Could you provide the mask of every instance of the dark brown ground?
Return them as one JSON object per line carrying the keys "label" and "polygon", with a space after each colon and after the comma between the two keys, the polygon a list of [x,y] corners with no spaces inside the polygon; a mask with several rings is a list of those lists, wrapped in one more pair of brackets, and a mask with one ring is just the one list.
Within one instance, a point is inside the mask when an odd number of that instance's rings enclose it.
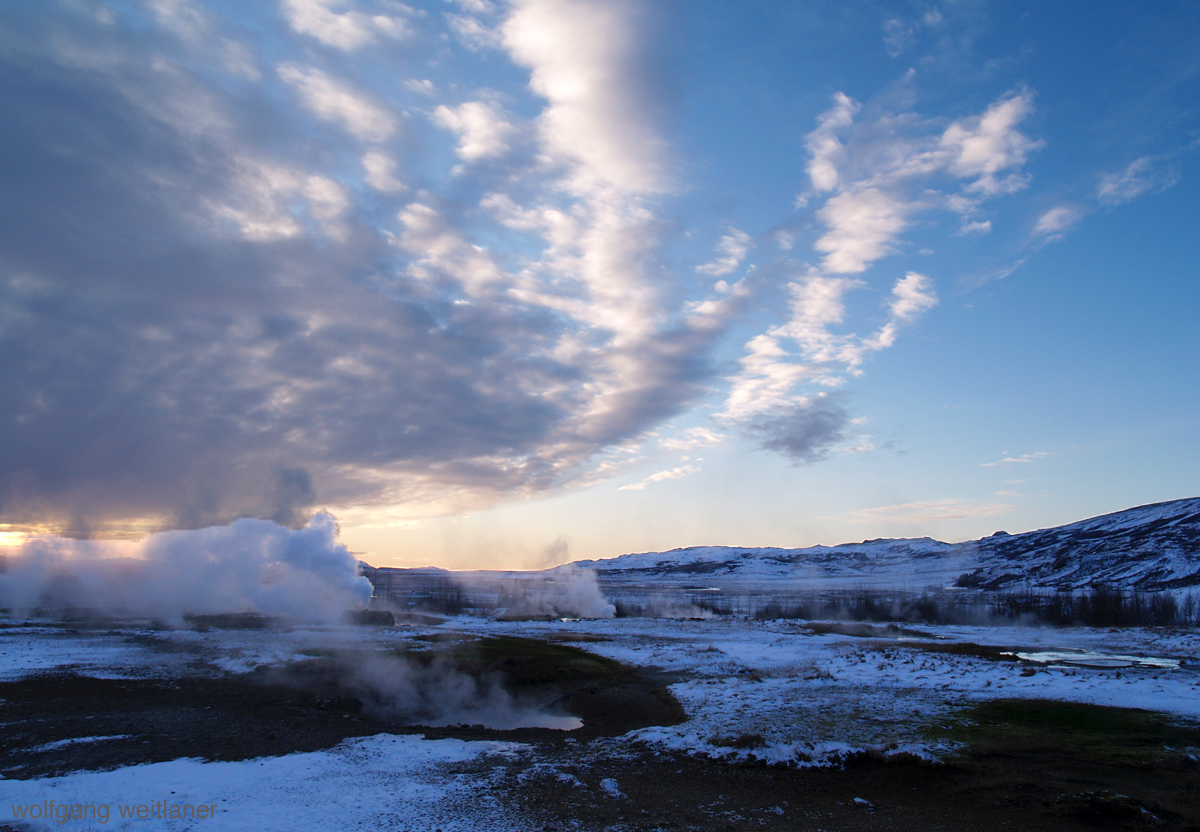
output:
{"label": "dark brown ground", "polygon": [[[584,728],[569,733],[539,729],[499,732],[479,728],[414,728],[369,707],[369,694],[345,679],[345,657],[318,657],[277,670],[239,676],[196,676],[171,680],[105,680],[66,674],[43,675],[0,684],[0,774],[20,779],[189,757],[232,760],[329,748],[347,738],[385,732],[468,739],[504,739],[529,743],[529,751],[502,763],[506,771],[495,781],[499,799],[528,818],[530,830],[887,830],[893,832],[940,830],[1200,830],[1200,767],[1188,753],[1164,749],[1197,743],[1192,729],[1165,725],[1156,715],[1081,707],[1067,714],[1054,702],[1014,714],[1006,706],[965,714],[955,739],[968,743],[966,750],[947,766],[864,754],[839,770],[808,770],[734,764],[654,751],[611,739],[638,727],[679,722],[683,713],[664,687],[671,679],[626,667],[570,646],[520,639],[494,639],[467,645],[449,637],[431,653],[405,657],[419,664],[443,661],[482,680],[501,673],[516,698],[550,703],[586,719]],[[117,735],[128,738],[36,751],[37,747],[71,738]],[[462,767],[461,772],[495,778],[495,757]],[[602,785],[609,778],[619,795]]]}

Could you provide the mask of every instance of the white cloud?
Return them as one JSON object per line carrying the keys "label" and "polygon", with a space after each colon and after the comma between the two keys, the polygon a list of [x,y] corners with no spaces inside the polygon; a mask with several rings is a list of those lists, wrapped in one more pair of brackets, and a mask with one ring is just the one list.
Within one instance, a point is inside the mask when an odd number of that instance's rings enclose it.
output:
{"label": "white cloud", "polygon": [[1102,178],[1097,190],[1097,197],[1104,204],[1115,205],[1130,201],[1145,194],[1165,190],[1175,185],[1179,180],[1179,173],[1178,169],[1165,163],[1167,156],[1143,156],[1133,162],[1122,171],[1106,175]]}
{"label": "white cloud", "polygon": [[396,177],[398,165],[393,158],[380,151],[373,150],[367,152],[362,158],[362,164],[366,173],[364,180],[370,187],[382,192],[399,192],[407,189],[406,185]]}
{"label": "white cloud", "polygon": [[469,12],[479,14],[490,14],[495,11],[495,7],[493,3],[488,0],[454,0],[460,7]]}
{"label": "white cloud", "polygon": [[818,117],[818,127],[807,136],[806,146],[811,156],[807,169],[813,188],[818,192],[829,192],[838,187],[840,180],[839,168],[845,163],[846,150],[837,134],[849,127],[860,108],[859,104],[839,91],[834,97],[834,106]]}
{"label": "white cloud", "polygon": [[911,271],[895,283],[888,303],[889,318],[875,334],[864,338],[851,334],[839,335],[832,332],[830,326],[843,322],[845,293],[862,285],[858,280],[814,275],[792,286],[794,296],[792,320],[773,330],[774,334],[787,336],[796,342],[806,360],[826,365],[839,363],[856,375],[861,365],[870,353],[892,346],[900,326],[914,322],[921,314],[938,303],[930,278]]}
{"label": "white cloud", "polygon": [[274,163],[243,156],[233,162],[235,173],[228,192],[223,199],[208,201],[209,210],[220,220],[233,224],[245,240],[266,241],[296,237],[305,230],[304,216],[296,210],[295,201],[301,200],[310,216],[331,236],[340,238],[345,232],[339,220],[351,203],[343,187],[331,179]]}
{"label": "white cloud", "polygon": [[719,256],[711,261],[696,268],[697,272],[719,277],[729,274],[736,270],[748,252],[751,245],[751,239],[748,234],[732,227],[729,234],[720,237],[715,247],[715,253]]}
{"label": "white cloud", "polygon": [[817,250],[827,254],[822,263],[826,270],[833,273],[851,273],[862,272],[874,261],[893,251],[892,241],[908,226],[907,215],[914,210],[914,206],[880,189],[870,188],[862,191],[841,193],[829,199],[817,215],[829,229],[814,245]]}
{"label": "white cloud", "polygon": [[889,56],[897,57],[915,44],[917,32],[919,28],[918,24],[912,24],[906,25],[897,19],[888,19],[884,25],[884,41],[886,50]]}
{"label": "white cloud", "polygon": [[1062,238],[1065,231],[1081,219],[1082,215],[1080,210],[1071,206],[1059,206],[1044,213],[1038,220],[1033,229],[1033,233],[1051,240]]}
{"label": "white cloud", "polygon": [[244,44],[218,34],[218,23],[205,11],[184,0],[148,0],[147,5],[159,25],[175,34],[192,52],[199,52],[217,59],[226,71],[253,80],[259,80],[260,74],[254,63],[250,49]]}
{"label": "white cloud", "polygon": [[402,18],[384,15],[370,15],[357,11],[334,11],[349,4],[345,0],[283,0],[283,9],[289,23],[295,31],[309,36],[329,46],[348,51],[352,51],[380,37],[401,38],[409,34],[408,25]]}
{"label": "white cloud", "polygon": [[650,484],[667,480],[683,478],[699,472],[699,468],[692,465],[688,465],[659,472],[648,477],[638,483],[622,486],[616,490],[643,490]]}
{"label": "white cloud", "polygon": [[[1001,466],[1006,467],[1013,464],[1025,464],[1034,462],[1049,456],[1049,452],[1040,452],[1040,451],[1013,457],[1007,457],[995,462],[985,463],[980,467],[994,467]],[[1008,482],[1022,482],[1020,481],[1005,481]]]}
{"label": "white cloud", "polygon": [[457,134],[459,138],[457,152],[461,159],[469,161],[502,155],[510,149],[505,140],[515,132],[513,125],[504,120],[501,114],[494,105],[480,101],[471,101],[454,108],[441,105],[435,110],[434,119],[438,125]]}
{"label": "white cloud", "polygon": [[[818,119],[818,127],[808,136],[810,191],[797,198],[801,208],[816,194],[835,192],[816,213],[827,229],[813,247],[825,254],[822,268],[831,273],[861,273],[879,259],[894,252],[896,239],[909,227],[912,216],[940,203],[963,217],[963,233],[980,233],[990,230],[990,221],[974,219],[982,200],[1025,187],[1029,179],[1017,170],[1042,143],[1028,138],[1016,128],[1033,110],[1031,93],[1009,95],[992,104],[984,113],[955,121],[936,136],[920,134],[927,125],[912,114],[897,116],[883,114],[866,123],[854,125],[860,106],[842,93],[836,94],[832,107]],[[920,181],[947,174],[963,182],[961,193],[942,195],[928,186],[913,194]]]}
{"label": "white cloud", "polygon": [[448,14],[447,20],[451,28],[466,47],[473,51],[500,47],[502,43],[502,35],[494,28],[487,25],[477,18],[470,15],[462,15]]}
{"label": "white cloud", "polygon": [[992,229],[992,224],[990,220],[984,221],[973,221],[965,222],[960,228],[958,233],[963,235],[974,234],[984,234],[989,233]]}
{"label": "white cloud", "polygon": [[389,137],[395,130],[395,120],[393,114],[385,108],[376,104],[344,82],[334,80],[320,70],[288,63],[280,66],[277,72],[283,80],[295,87],[306,107],[318,117],[328,121],[340,123],[356,137],[368,141],[380,142]]}
{"label": "white cloud", "polygon": [[947,166],[951,173],[962,178],[976,177],[967,187],[967,191],[986,195],[1009,193],[1026,186],[1027,178],[1015,173],[999,178],[998,173],[1024,165],[1029,152],[1041,147],[1044,143],[1030,139],[1015,128],[1033,111],[1032,94],[1025,93],[1007,96],[992,104],[984,114],[955,121],[941,136],[940,147],[951,154]]}
{"label": "white cloud", "polygon": [[403,82],[405,88],[414,93],[429,97],[437,96],[437,87],[429,79],[408,79]]}
{"label": "white cloud", "polygon": [[879,522],[910,523],[915,524],[992,516],[1010,512],[1016,507],[1007,504],[973,505],[962,499],[944,499],[885,506],[844,513],[841,518],[858,523]]}
{"label": "white cloud", "polygon": [[550,103],[539,119],[545,150],[551,157],[574,165],[573,188],[582,194],[611,187],[629,195],[657,193],[668,185],[663,170],[668,148],[652,124],[642,45],[635,21],[640,7],[631,0],[517,0],[503,27],[503,42],[517,63],[531,68],[530,87]]}
{"label": "white cloud", "polygon": [[438,277],[449,278],[460,284],[466,294],[472,296],[484,294],[503,277],[486,249],[469,243],[445,217],[426,205],[415,203],[405,207],[397,216],[405,228],[397,241],[397,245],[417,258],[409,270],[410,275],[424,281],[435,281]]}
{"label": "white cloud", "polygon": [[669,450],[686,451],[704,447],[712,447],[720,444],[727,438],[725,434],[718,433],[706,428],[698,427],[685,430],[680,436],[659,440],[660,447]]}
{"label": "white cloud", "polygon": [[751,339],[745,346],[746,355],[739,359],[741,370],[733,379],[722,410],[719,417],[730,422],[741,421],[786,402],[797,384],[820,374],[820,370],[816,367],[790,360],[791,356],[779,344],[777,338],[769,334],[762,334]]}
{"label": "white cloud", "polygon": [[[867,335],[834,331],[845,319],[845,294],[869,285],[863,280],[843,276],[864,273],[882,258],[897,251],[900,238],[920,214],[942,206],[960,215],[960,233],[986,233],[991,221],[977,217],[984,200],[1025,186],[1027,179],[1019,171],[1031,151],[1041,145],[1016,129],[1032,111],[1031,93],[1005,95],[980,114],[956,120],[944,129],[913,114],[875,113],[857,123],[862,107],[840,92],[807,138],[809,189],[796,199],[799,208],[823,194],[829,195],[814,213],[824,229],[812,247],[823,255],[820,265],[791,283],[791,319],[750,340],[719,419],[734,422],[765,418],[762,414],[798,408],[810,400],[794,391],[802,383],[834,388],[844,382],[844,374],[859,375],[868,356],[892,346],[903,326],[910,325],[938,302],[930,278],[912,271],[896,282],[887,303],[888,317],[878,329]],[[957,184],[956,192],[944,191],[946,179]],[[796,355],[788,351],[787,342],[795,343]]]}
{"label": "white cloud", "polygon": [[892,290],[893,298],[890,304],[890,313],[896,322],[909,322],[938,303],[937,295],[932,288],[932,281],[926,276],[913,272],[908,272],[905,277],[897,281]]}

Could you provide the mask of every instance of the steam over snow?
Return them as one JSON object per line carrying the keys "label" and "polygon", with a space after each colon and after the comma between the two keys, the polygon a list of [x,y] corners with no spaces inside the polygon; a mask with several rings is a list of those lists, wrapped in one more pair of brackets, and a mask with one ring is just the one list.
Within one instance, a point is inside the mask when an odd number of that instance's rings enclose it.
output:
{"label": "steam over snow", "polygon": [[186,614],[253,612],[313,622],[335,621],[350,609],[364,607],[372,595],[369,581],[359,575],[356,559],[337,540],[337,523],[331,515],[318,512],[303,529],[294,530],[270,521],[242,518],[229,525],[153,534],[137,545],[119,541],[79,541],[56,537],[36,538],[27,543],[0,576],[0,608],[27,609],[50,606],[101,609],[177,620]]}

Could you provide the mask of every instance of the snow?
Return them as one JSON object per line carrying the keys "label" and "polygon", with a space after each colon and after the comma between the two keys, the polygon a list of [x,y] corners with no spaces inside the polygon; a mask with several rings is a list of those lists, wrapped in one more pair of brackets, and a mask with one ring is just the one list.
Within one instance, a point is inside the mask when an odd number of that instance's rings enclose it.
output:
{"label": "snow", "polygon": [[[797,624],[723,620],[666,622],[644,619],[558,624],[509,623],[492,625],[514,634],[534,636],[552,631],[561,638],[571,631],[609,637],[611,641],[581,641],[578,646],[631,665],[650,665],[690,677],[670,687],[690,717],[682,725],[642,729],[626,738],[655,747],[714,758],[806,766],[836,764],[850,754],[866,749],[930,757],[947,749],[929,745],[919,729],[950,709],[986,699],[1010,697],[1045,698],[1149,709],[1200,719],[1200,635],[1192,632],[994,627],[926,627],[932,639],[876,639],[833,634],[815,635]],[[1141,663],[1114,668],[1039,666],[972,655],[926,651],[922,646],[952,643],[1008,648],[1013,652],[1057,652],[1139,659]],[[762,746],[739,748],[731,745],[738,737],[761,735]]]}
{"label": "snow", "polygon": [[[190,759],[29,781],[3,781],[5,813],[17,805],[39,810],[38,815],[53,814],[49,800],[61,806],[105,807],[96,818],[107,817],[116,829],[136,824],[120,818],[121,808],[165,802],[165,806],[214,806],[213,817],[205,820],[156,818],[150,828],[169,830],[203,829],[206,823],[229,832],[303,832],[309,830],[364,828],[380,830],[508,830],[521,828],[483,789],[484,782],[458,777],[447,768],[454,763],[514,753],[514,746],[505,743],[426,740],[419,737],[382,735],[348,741],[331,750],[237,762],[207,763]],[[95,829],[95,823],[55,819],[29,820],[29,829]]]}
{"label": "snow", "polygon": [[[49,622],[0,628],[0,680],[56,669],[133,678],[180,672],[241,672],[334,648],[366,650],[421,646],[416,637],[436,632],[468,639],[501,635],[554,638],[631,665],[657,667],[679,680],[669,687],[690,717],[680,725],[651,727],[589,745],[611,755],[670,750],[714,759],[806,767],[835,765],[864,750],[934,759],[951,748],[930,743],[920,729],[963,705],[999,697],[1036,697],[1142,708],[1200,719],[1200,635],[1195,631],[1067,629],[1019,627],[923,627],[924,635],[861,638],[835,633],[818,634],[798,622],[714,618],[706,620],[625,619],[556,621],[500,621],[457,615],[440,626],[373,628],[311,626],[282,631],[70,631]],[[239,762],[208,763],[190,759],[25,781],[0,780],[4,820],[13,805],[100,804],[110,805],[115,827],[117,804],[200,803],[216,806],[217,829],[312,830],[331,828],[521,830],[522,820],[504,813],[497,791],[502,766],[522,760],[521,785],[546,777],[583,789],[577,777],[539,759],[534,746],[495,742],[465,742],[383,734],[345,742],[330,750]],[[85,825],[26,820],[31,830],[89,828]],[[207,821],[166,821],[148,828],[192,830]],[[601,787],[615,799],[623,793],[615,781]],[[81,737],[73,742],[104,742],[106,737]]]}
{"label": "snow", "polygon": [[625,794],[620,791],[619,785],[618,781],[613,778],[605,778],[600,781],[600,788],[610,797],[616,799],[627,799]]}
{"label": "snow", "polygon": [[66,747],[77,744],[98,742],[125,739],[131,735],[111,735],[109,736],[100,736],[78,737],[47,743],[33,748],[32,750],[36,752],[41,752],[60,749]]}

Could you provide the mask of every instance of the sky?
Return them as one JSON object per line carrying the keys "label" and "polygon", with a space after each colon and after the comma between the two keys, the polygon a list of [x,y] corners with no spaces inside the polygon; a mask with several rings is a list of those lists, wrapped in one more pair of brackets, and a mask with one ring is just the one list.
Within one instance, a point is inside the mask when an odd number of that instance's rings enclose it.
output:
{"label": "sky", "polygon": [[714,2],[710,0],[263,0],[2,0],[0,21],[0,538],[13,545],[36,533],[116,539],[258,517],[299,528],[320,508],[337,517],[341,542],[373,565],[535,569],[571,560],[696,545],[800,547],[896,536],[959,540],[1053,526],[1128,507],[1200,494],[1200,361],[1195,322],[1200,311],[1200,6],[1189,2]]}

